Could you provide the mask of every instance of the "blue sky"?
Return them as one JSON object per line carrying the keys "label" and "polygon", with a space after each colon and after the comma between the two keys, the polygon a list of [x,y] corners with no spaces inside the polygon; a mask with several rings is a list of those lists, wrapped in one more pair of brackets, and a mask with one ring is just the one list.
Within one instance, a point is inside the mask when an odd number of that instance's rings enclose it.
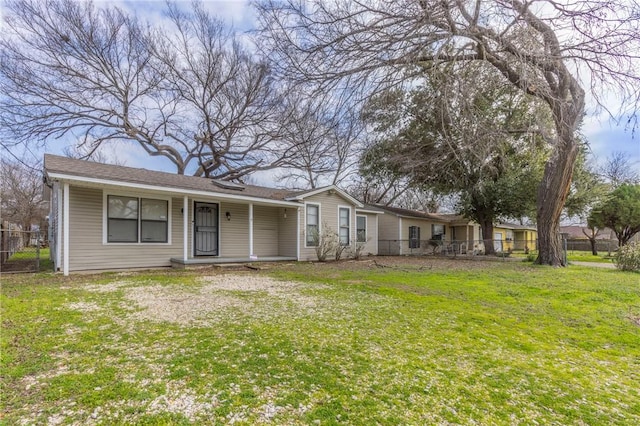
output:
{"label": "blue sky", "polygon": [[[602,161],[613,152],[622,152],[627,155],[633,167],[640,170],[640,128],[633,134],[632,129],[626,127],[626,120],[619,124],[607,117],[600,116],[596,117],[588,114],[585,118],[582,133],[586,136],[595,161]],[[208,10],[239,30],[246,30],[253,27],[256,15],[246,0],[205,0],[203,3]],[[150,158],[139,148],[131,144],[120,144],[117,149],[108,150],[104,153],[108,156],[117,154],[118,159],[130,166],[161,170],[174,171],[169,161],[161,158]],[[132,11],[150,21],[161,22],[165,1],[152,1],[119,0],[121,1],[96,1],[98,5],[105,4],[116,5]],[[256,177],[256,184],[274,185],[271,172]],[[47,152],[62,154],[63,147],[60,141],[55,141],[46,148]],[[183,1],[179,3],[188,7],[191,2]],[[615,111],[615,105],[610,105],[611,109]],[[588,105],[588,111],[594,105]]]}

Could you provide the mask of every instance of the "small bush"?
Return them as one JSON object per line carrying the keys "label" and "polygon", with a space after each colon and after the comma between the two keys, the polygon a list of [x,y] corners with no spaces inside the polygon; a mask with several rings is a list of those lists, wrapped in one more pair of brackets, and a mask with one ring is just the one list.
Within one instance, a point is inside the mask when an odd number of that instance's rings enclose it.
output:
{"label": "small bush", "polygon": [[640,271],[640,242],[633,242],[623,246],[619,248],[617,252],[614,256],[613,261],[618,269],[626,271]]}
{"label": "small bush", "polygon": [[312,237],[315,245],[315,249],[317,257],[319,262],[325,262],[327,258],[330,253],[336,253],[336,249],[340,248],[338,235],[328,226],[325,224],[323,224],[323,232],[320,234],[316,232]]}

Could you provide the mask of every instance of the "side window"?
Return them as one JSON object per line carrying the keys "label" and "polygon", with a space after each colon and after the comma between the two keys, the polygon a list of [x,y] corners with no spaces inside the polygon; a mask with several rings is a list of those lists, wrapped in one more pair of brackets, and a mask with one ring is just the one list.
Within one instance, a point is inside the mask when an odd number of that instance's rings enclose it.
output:
{"label": "side window", "polygon": [[431,225],[432,229],[432,239],[435,240],[444,240],[445,230],[445,225],[439,224],[433,224]]}
{"label": "side window", "polygon": [[350,237],[350,208],[339,208],[339,240],[340,244],[345,246],[349,245]]}
{"label": "side window", "polygon": [[306,245],[310,247],[314,247],[318,246],[319,240],[319,205],[307,204],[306,207]]}
{"label": "side window", "polygon": [[367,220],[366,216],[356,216],[356,242],[361,243],[366,243],[367,239]]}
{"label": "side window", "polygon": [[409,248],[411,249],[416,248],[420,248],[420,227],[414,226],[410,226],[409,229]]}

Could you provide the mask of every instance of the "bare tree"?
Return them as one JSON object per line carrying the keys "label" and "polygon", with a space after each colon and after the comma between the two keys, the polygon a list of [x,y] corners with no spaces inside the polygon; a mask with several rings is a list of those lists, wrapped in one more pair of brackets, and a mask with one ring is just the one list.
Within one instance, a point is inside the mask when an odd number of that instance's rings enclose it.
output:
{"label": "bare tree", "polygon": [[31,167],[25,162],[13,161],[3,158],[0,162],[0,221],[6,220],[21,225],[22,229],[26,231],[31,230],[32,225],[41,225],[45,219],[46,211],[46,204],[42,198],[43,190],[42,175],[38,167]]}
{"label": "bare tree", "polygon": [[126,161],[118,156],[117,145],[113,144],[105,144],[95,149],[82,145],[67,146],[63,151],[65,156],[71,158],[84,159],[99,163],[119,165],[122,166],[126,166]]}
{"label": "bare tree", "polygon": [[143,24],[116,7],[97,8],[93,3],[68,0],[9,0],[5,5],[6,20],[0,40],[1,54],[0,89],[0,131],[11,140],[28,144],[49,142],[62,138],[79,141],[87,155],[113,141],[128,141],[142,147],[149,155],[166,157],[174,164],[177,172],[229,179],[238,179],[253,171],[276,167],[283,156],[274,142],[278,137],[279,98],[277,84],[265,63],[255,61],[223,24],[206,13],[197,2],[189,12],[183,12],[174,5],[167,5],[167,20],[161,28]]}
{"label": "bare tree", "polygon": [[286,183],[288,187],[301,188],[315,188],[325,185],[337,185],[349,180],[356,174],[362,135],[364,130],[358,113],[349,108],[350,104],[346,103],[338,96],[334,97],[329,94],[317,96],[304,92],[305,88],[298,86],[288,100],[283,125],[281,142],[287,151],[286,158],[283,162],[279,179]]}
{"label": "bare tree", "polygon": [[262,22],[260,36],[271,56],[285,74],[326,86],[344,85],[346,80],[366,93],[411,81],[426,70],[452,69],[450,63],[462,68],[480,61],[490,65],[510,84],[544,102],[552,114],[555,133],[546,136],[552,150],[537,195],[537,219],[540,249],[538,263],[560,266],[563,262],[558,234],[560,217],[568,192],[579,146],[576,131],[585,111],[585,92],[578,78],[581,72],[588,76],[592,97],[602,106],[606,108],[604,96],[612,91],[618,92],[621,111],[635,112],[640,98],[637,85],[640,80],[638,15],[636,2],[575,1],[568,4],[555,1],[500,0],[496,1],[424,0],[383,0],[375,2],[274,1],[266,0],[258,5]]}
{"label": "bare tree", "polygon": [[602,230],[595,226],[587,226],[586,229],[590,232],[586,232],[585,228],[581,227],[582,233],[586,236],[590,243],[592,255],[596,256],[598,255],[597,248],[597,238]]}
{"label": "bare tree", "polygon": [[640,174],[637,167],[635,167],[630,161],[628,156],[623,152],[617,151],[608,156],[601,168],[600,172],[601,176],[609,182],[613,188],[616,188],[623,184],[635,184],[640,183]]}

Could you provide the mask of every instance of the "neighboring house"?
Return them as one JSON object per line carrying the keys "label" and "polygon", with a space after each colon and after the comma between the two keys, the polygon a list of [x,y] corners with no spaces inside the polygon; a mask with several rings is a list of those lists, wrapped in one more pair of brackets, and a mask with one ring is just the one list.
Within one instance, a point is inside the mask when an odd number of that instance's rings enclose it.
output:
{"label": "neighboring house", "polygon": [[[586,232],[589,235],[591,235],[591,230],[585,225],[572,225],[568,226],[560,226],[560,232],[566,234],[569,240],[587,240],[588,238],[582,231]],[[617,237],[615,233],[612,229],[608,228],[603,229],[599,230],[596,240],[613,240],[617,241]],[[640,241],[640,233],[633,236],[630,242],[635,241]]]}
{"label": "neighboring house", "polygon": [[[567,226],[561,226],[560,231],[567,239],[567,246],[568,250],[587,251],[591,251],[592,248],[588,238],[583,232],[583,230],[589,235],[591,235],[591,230],[585,225],[571,225]],[[609,228],[599,229],[595,238],[596,242],[596,249],[599,251],[606,251],[611,252],[618,249],[618,240],[614,231]],[[640,241],[640,233],[633,236],[629,242]]]}
{"label": "neighboring house", "polygon": [[399,255],[428,253],[437,249],[450,249],[463,254],[483,251],[484,247],[480,239],[479,226],[459,215],[441,214],[435,214],[406,209],[387,206],[377,205],[371,208],[382,210],[385,214],[379,217],[379,232],[378,254]]}
{"label": "neighboring house", "polygon": [[338,233],[340,242],[352,248],[357,244],[363,244],[363,254],[377,254],[379,211],[372,211],[335,186],[293,193],[287,190],[237,184],[214,179],[180,175],[142,169],[97,163],[46,154],[44,164],[45,182],[52,189],[49,215],[52,259],[56,269],[66,274],[72,271],[91,270],[108,270],[139,267],[182,266],[192,264],[251,261],[300,260],[316,260],[313,235],[330,229]]}
{"label": "neighboring house", "polygon": [[510,223],[499,223],[494,225],[494,234],[492,238],[495,250],[499,252],[513,250],[535,250],[537,246],[537,229],[535,226],[514,224]]}

